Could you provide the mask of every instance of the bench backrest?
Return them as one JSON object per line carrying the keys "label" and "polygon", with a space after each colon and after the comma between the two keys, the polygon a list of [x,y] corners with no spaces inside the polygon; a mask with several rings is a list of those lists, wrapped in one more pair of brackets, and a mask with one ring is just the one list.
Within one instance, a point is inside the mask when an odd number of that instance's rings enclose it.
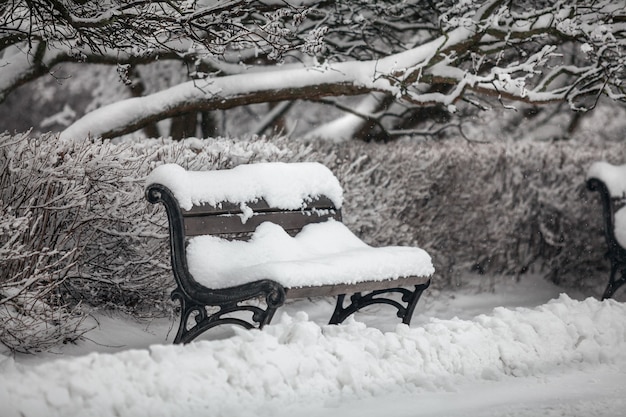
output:
{"label": "bench backrest", "polygon": [[299,231],[307,224],[324,221],[330,218],[341,221],[341,210],[337,208],[329,198],[321,197],[310,202],[298,209],[288,210],[270,206],[265,200],[247,203],[243,206],[228,202],[224,202],[217,205],[205,205],[195,206],[189,210],[182,210],[181,213],[184,219],[184,232],[187,237],[209,234],[214,235],[246,234],[251,233],[262,223],[268,221],[279,225],[285,230],[293,234]]}
{"label": "bench backrest", "polygon": [[162,202],[167,209],[171,228],[179,227],[183,236],[213,235],[251,233],[263,222],[269,221],[279,225],[289,232],[296,232],[307,224],[323,221],[329,218],[341,220],[342,189],[338,181],[327,167],[316,163],[261,163],[240,166],[227,170],[205,171],[187,171],[178,165],[168,164],[156,168],[147,179],[146,197],[150,202]]}
{"label": "bench backrest", "polygon": [[324,196],[316,198],[297,209],[286,209],[269,206],[266,201],[251,202],[244,205],[225,202],[214,205],[205,204],[193,206],[188,210],[181,208],[173,192],[161,184],[150,184],[146,190],[146,198],[152,203],[160,202],[165,206],[168,217],[170,232],[176,241],[176,246],[183,247],[187,238],[202,235],[224,235],[229,238],[246,239],[262,223],[268,221],[281,226],[284,230],[293,235],[299,231],[308,224],[320,222],[330,219],[342,220],[341,209],[336,207],[330,199]]}

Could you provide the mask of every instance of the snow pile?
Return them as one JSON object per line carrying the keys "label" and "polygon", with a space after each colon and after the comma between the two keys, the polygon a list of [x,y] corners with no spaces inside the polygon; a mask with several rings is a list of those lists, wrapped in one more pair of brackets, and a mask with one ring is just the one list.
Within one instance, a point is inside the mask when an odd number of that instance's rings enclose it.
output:
{"label": "snow pile", "polygon": [[0,405],[3,416],[109,416],[114,415],[151,416],[203,415],[218,416],[272,416],[287,408],[304,410],[313,405],[325,404],[329,406],[343,400],[366,399],[376,396],[404,392],[419,396],[435,390],[449,390],[463,383],[509,379],[520,376],[540,376],[558,369],[585,369],[602,364],[623,364],[626,348],[626,306],[613,301],[600,302],[590,298],[581,302],[563,296],[535,309],[495,309],[492,314],[479,316],[472,320],[433,320],[421,327],[411,328],[399,324],[395,332],[384,333],[354,321],[338,326],[319,326],[300,313],[293,318],[284,315],[280,324],[268,326],[262,331],[242,331],[230,339],[179,346],[153,346],[148,350],[133,350],[115,354],[96,354],[31,366],[18,365],[8,358],[0,364]]}
{"label": "snow pile", "polygon": [[165,164],[155,168],[146,180],[146,185],[157,183],[165,186],[173,192],[181,208],[189,210],[195,205],[205,204],[215,205],[225,201],[244,204],[264,198],[270,206],[285,209],[297,209],[302,207],[305,202],[323,195],[332,200],[336,207],[340,208],[343,200],[343,191],[337,179],[330,170],[320,163],[310,162],[290,163],[269,162],[236,166],[234,169],[205,171],[188,171],[176,164]]}
{"label": "snow pile", "polygon": [[232,241],[214,236],[200,236],[190,239],[187,251],[189,269],[195,280],[209,288],[221,288],[261,279],[273,279],[288,288],[374,281],[410,276],[431,276],[434,271],[430,256],[420,248],[395,246],[375,248],[366,244],[351,232],[343,223],[331,219],[325,222],[306,225],[294,238],[276,224],[265,222],[258,227],[249,241]]}

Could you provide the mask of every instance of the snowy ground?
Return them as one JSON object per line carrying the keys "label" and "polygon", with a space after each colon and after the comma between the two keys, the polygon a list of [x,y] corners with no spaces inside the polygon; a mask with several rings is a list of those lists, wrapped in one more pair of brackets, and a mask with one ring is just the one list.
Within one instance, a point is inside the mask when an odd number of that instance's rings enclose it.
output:
{"label": "snowy ground", "polygon": [[521,282],[499,277],[493,292],[484,292],[477,277],[469,277],[457,292],[429,291],[422,300],[410,328],[398,323],[389,307],[374,307],[342,326],[324,325],[332,310],[331,299],[305,300],[288,305],[270,327],[260,331],[236,331],[233,336],[223,332],[218,339],[204,340],[182,347],[169,344],[175,330],[168,319],[140,323],[126,318],[97,316],[97,325],[80,345],[67,346],[55,353],[7,358],[0,362],[0,416],[13,416],[329,416],[622,416],[626,405],[626,304],[585,299],[581,294],[559,295],[559,290],[539,278],[525,277]]}

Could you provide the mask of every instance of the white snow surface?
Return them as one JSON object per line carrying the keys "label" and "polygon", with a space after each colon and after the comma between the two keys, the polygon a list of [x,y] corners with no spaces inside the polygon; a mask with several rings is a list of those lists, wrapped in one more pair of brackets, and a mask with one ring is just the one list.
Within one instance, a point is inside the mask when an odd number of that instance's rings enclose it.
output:
{"label": "white snow surface", "polygon": [[278,225],[268,222],[259,225],[249,241],[232,241],[215,236],[200,236],[190,239],[187,249],[189,270],[196,281],[209,288],[222,288],[266,278],[275,280],[288,288],[374,281],[410,276],[429,276],[435,273],[430,256],[421,248],[392,246],[376,248],[369,246],[351,232],[343,223],[331,219],[325,222],[306,225],[294,238]]}
{"label": "white snow surface", "polygon": [[206,171],[188,171],[176,164],[164,164],[154,169],[146,179],[146,186],[156,183],[164,185],[172,191],[178,201],[181,208],[188,210],[194,205],[206,204],[215,205],[222,202],[228,202],[243,204],[257,201],[263,197],[269,205],[283,209],[298,209],[313,198],[326,195],[340,209],[343,201],[343,191],[337,179],[328,168],[319,163],[313,162],[284,163],[280,162],[265,162],[267,163],[244,164],[231,169]]}
{"label": "white snow surface", "polygon": [[[262,330],[238,331],[228,339],[197,341],[187,345],[170,345],[162,339],[167,327],[157,327],[158,337],[130,321],[100,317],[102,329],[93,331],[92,353],[71,357],[71,348],[81,352],[85,347],[67,345],[67,354],[59,359],[23,357],[5,358],[0,363],[0,413],[3,417],[24,416],[277,416],[482,416],[621,416],[626,402],[626,305],[612,300],[600,301],[590,298],[578,301],[564,294],[535,307],[514,307],[532,304],[557,290],[541,279],[496,285],[493,292],[466,290],[448,293],[433,291],[422,305],[411,327],[395,322],[393,313],[384,305],[338,326],[320,324],[314,307],[323,308],[326,320],[332,309],[332,299],[320,299],[286,306],[287,313]],[[134,349],[110,346],[135,337]],[[507,304],[492,310],[489,306]]]}

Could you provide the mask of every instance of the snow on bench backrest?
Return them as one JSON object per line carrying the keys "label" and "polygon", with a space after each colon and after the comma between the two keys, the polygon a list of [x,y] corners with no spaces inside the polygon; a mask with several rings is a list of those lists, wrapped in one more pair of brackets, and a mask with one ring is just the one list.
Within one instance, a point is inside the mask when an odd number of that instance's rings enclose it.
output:
{"label": "snow on bench backrest", "polygon": [[618,198],[626,196],[626,165],[617,166],[603,161],[592,163],[588,171],[587,179],[596,178],[605,183],[612,198]]}
{"label": "snow on bench backrest", "polygon": [[208,204],[214,206],[224,201],[243,205],[263,199],[272,207],[288,210],[295,210],[303,207],[307,201],[322,196],[329,198],[337,208],[341,208],[343,200],[343,192],[338,180],[327,167],[319,163],[311,162],[290,163],[270,162],[242,165],[231,169],[207,171],[188,171],[176,164],[165,164],[155,168],[146,180],[146,186],[153,184],[162,184],[172,191],[182,209],[189,210],[195,205]]}

